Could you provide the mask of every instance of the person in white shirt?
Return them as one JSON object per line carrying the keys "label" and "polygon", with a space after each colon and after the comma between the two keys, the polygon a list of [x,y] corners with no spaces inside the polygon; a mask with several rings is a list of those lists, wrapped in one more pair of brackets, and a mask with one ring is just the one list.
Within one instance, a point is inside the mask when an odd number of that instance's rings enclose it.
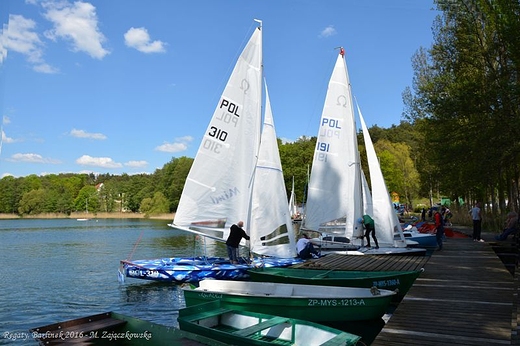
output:
{"label": "person in white shirt", "polygon": [[480,242],[485,242],[483,241],[485,240],[481,239],[481,234],[482,216],[480,206],[480,202],[476,202],[474,207],[470,210],[470,214],[471,214],[473,222],[473,241]]}
{"label": "person in white shirt", "polygon": [[318,252],[314,247],[307,234],[303,232],[301,237],[296,244],[298,257],[302,259],[318,258],[319,257],[319,253]]}

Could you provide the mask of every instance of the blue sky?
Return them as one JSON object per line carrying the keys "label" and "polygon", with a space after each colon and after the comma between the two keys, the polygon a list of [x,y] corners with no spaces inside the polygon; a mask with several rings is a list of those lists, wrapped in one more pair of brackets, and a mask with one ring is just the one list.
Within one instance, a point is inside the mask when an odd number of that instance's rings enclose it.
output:
{"label": "blue sky", "polygon": [[0,108],[2,115],[2,144],[0,152],[0,177],[83,172],[119,174],[151,173],[175,157],[194,156],[237,57],[256,25],[254,18],[263,20],[264,75],[267,81],[278,137],[291,142],[302,136],[316,136],[327,84],[337,55],[335,47],[344,46],[353,93],[359,103],[368,126],[376,125],[387,128],[400,122],[403,106],[401,94],[412,82],[411,57],[420,46],[429,47],[432,42],[431,27],[436,14],[432,0],[265,0],[261,1],[229,0],[110,0],[72,1],[0,0],[0,18],[3,24],[0,36]]}

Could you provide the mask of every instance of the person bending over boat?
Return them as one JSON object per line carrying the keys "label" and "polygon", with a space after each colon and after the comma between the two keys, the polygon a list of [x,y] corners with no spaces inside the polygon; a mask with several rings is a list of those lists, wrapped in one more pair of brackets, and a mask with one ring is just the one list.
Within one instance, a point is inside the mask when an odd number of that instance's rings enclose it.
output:
{"label": "person bending over boat", "polygon": [[301,237],[296,244],[298,257],[302,259],[319,258],[319,254],[317,250],[316,251],[311,241],[306,233],[302,233]]}
{"label": "person bending over boat", "polygon": [[237,224],[233,224],[230,228],[230,233],[226,241],[227,250],[229,259],[232,263],[237,264],[239,256],[239,249],[238,249],[241,239],[244,238],[247,240],[250,240],[250,238],[243,229],[243,221],[239,221]]}
{"label": "person bending over boat", "polygon": [[367,240],[367,247],[369,248],[371,247],[370,240],[370,236],[371,236],[375,243],[376,247],[374,248],[379,249],[378,241],[375,234],[375,226],[374,221],[372,217],[368,215],[363,215],[362,217],[358,219],[358,222],[362,224],[364,226],[365,230],[365,236]]}

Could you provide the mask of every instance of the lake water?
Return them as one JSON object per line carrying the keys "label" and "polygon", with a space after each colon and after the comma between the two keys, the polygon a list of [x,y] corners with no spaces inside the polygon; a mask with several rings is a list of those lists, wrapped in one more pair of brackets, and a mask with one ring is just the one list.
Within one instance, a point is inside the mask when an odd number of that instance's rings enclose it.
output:
{"label": "lake water", "polygon": [[[18,220],[0,220],[0,259],[2,274],[0,278],[0,345],[37,345],[30,335],[29,329],[72,319],[112,311],[168,326],[178,327],[177,318],[179,309],[185,306],[182,290],[175,284],[140,280],[127,278],[122,285],[118,280],[119,260],[203,255],[227,257],[224,244],[208,241],[205,245],[202,238],[168,227],[166,220],[124,219],[92,219],[85,222],[73,219]],[[373,323],[344,324],[331,326],[364,336],[365,342],[374,338],[385,323],[381,320]]]}
{"label": "lake water", "polygon": [[[119,284],[117,273],[120,259],[136,259],[202,255],[201,240],[192,235],[169,228],[166,220],[120,219],[92,219],[84,222],[73,219],[30,220],[0,220],[0,259],[2,274],[0,278],[0,345],[38,345],[31,338],[28,329],[62,321],[109,311],[113,311],[169,326],[177,326],[177,311],[185,305],[182,291],[177,285],[129,279],[123,284]],[[223,244],[210,244],[207,255],[227,256]],[[16,336],[27,337],[29,340],[15,340]]]}

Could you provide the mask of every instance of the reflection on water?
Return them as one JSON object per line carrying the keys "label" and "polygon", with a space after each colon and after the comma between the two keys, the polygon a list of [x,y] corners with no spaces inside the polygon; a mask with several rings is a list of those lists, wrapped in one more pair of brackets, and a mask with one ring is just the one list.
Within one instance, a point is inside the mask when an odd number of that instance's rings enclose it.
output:
{"label": "reflection on water", "polygon": [[218,257],[227,257],[227,251],[224,242],[218,242],[213,239],[209,239],[196,235],[179,237],[177,234],[176,236],[165,237],[157,240],[154,244],[150,244],[150,246],[155,246],[159,249],[161,248],[170,253],[169,257],[195,257],[199,256]]}
{"label": "reflection on water", "polygon": [[[181,287],[177,285],[167,283],[149,282],[150,283],[139,284],[121,285],[120,295],[121,301],[125,303],[129,309],[129,314],[135,317],[164,325],[178,327],[177,319],[179,308],[185,307],[185,303],[183,293]],[[149,311],[154,311],[152,316]],[[143,305],[148,308],[142,309]]]}

